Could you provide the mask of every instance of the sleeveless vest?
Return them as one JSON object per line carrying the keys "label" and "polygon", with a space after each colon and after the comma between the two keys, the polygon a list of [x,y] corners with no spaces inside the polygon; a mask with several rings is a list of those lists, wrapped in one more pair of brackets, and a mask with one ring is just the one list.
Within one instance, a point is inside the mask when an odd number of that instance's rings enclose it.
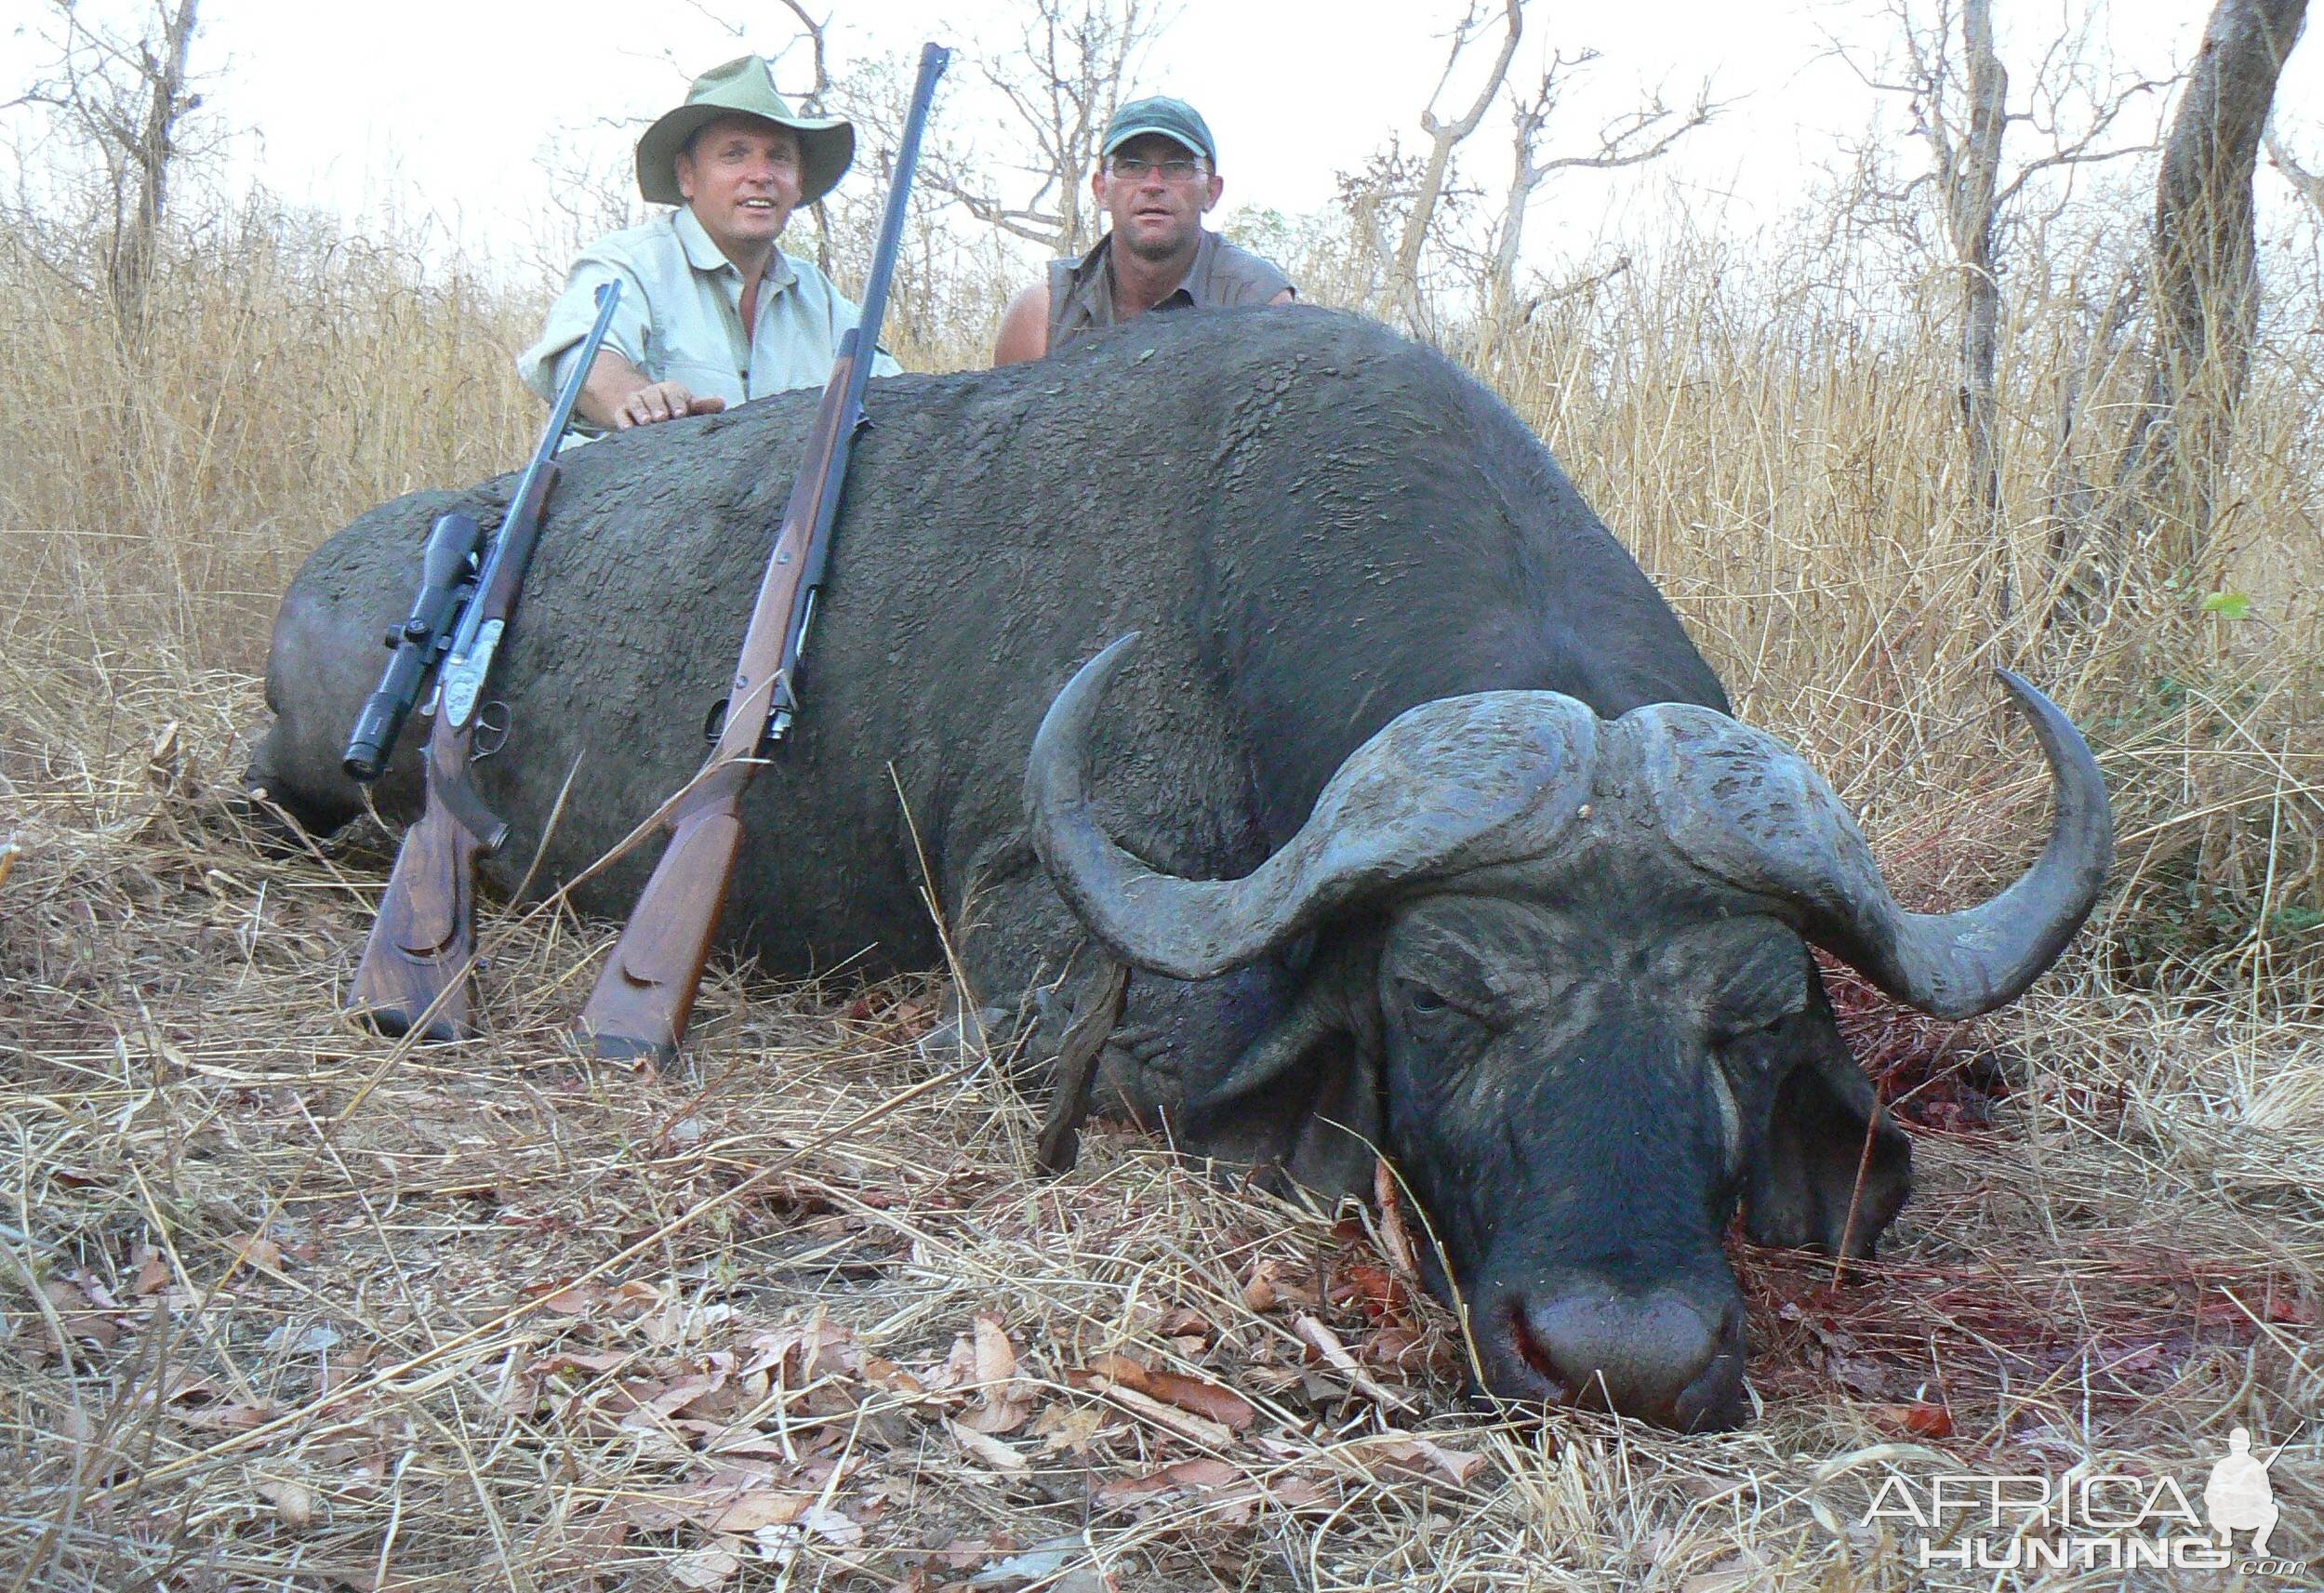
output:
{"label": "sleeveless vest", "polygon": [[[1185,282],[1153,308],[1159,312],[1182,308],[1265,304],[1294,285],[1274,264],[1203,229]],[[1109,232],[1082,257],[1053,260],[1049,267],[1049,316],[1047,352],[1053,354],[1080,337],[1117,324],[1109,257],[1111,236]]]}

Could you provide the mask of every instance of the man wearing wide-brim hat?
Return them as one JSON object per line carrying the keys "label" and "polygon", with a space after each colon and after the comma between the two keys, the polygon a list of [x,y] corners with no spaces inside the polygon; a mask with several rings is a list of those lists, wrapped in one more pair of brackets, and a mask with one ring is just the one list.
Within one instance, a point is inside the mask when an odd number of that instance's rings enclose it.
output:
{"label": "man wearing wide-brim hat", "polygon": [[[797,116],[777,92],[766,60],[747,55],[696,78],[684,102],[655,121],[636,145],[636,171],[643,196],[676,210],[596,241],[577,260],[538,341],[518,359],[520,375],[547,400],[595,319],[595,289],[610,278],[622,281],[623,298],[576,407],[585,426],[608,431],[715,411],[766,393],[828,381],[841,336],[857,323],[859,310],[813,263],[785,254],[776,244],[794,209],[821,199],[836,185],[853,159],[855,132],[843,118]],[[897,374],[894,360],[880,352],[872,374]]]}
{"label": "man wearing wide-brim hat", "polygon": [[1112,223],[1109,232],[1086,254],[1052,262],[1045,281],[1020,293],[1007,307],[994,353],[995,365],[1039,357],[1148,312],[1220,306],[1283,304],[1295,297],[1291,280],[1272,263],[1228,242],[1201,224],[1223,193],[1215,139],[1205,120],[1187,101],[1154,96],[1122,105],[1109,123],[1092,180],[1092,195]]}

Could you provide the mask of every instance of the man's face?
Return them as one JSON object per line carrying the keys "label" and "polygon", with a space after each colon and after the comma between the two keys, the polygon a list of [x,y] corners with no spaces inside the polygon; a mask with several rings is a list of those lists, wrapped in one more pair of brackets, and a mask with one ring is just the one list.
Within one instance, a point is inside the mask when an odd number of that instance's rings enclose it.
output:
{"label": "man's face", "polygon": [[[1202,215],[1219,199],[1224,183],[1200,154],[1160,134],[1147,134],[1127,141],[1106,159],[1092,179],[1094,197],[1109,215],[1115,234],[1133,253],[1146,259],[1166,260],[1194,247]],[[1171,175],[1165,163],[1188,163],[1184,175]],[[1124,163],[1132,169],[1116,175]]]}
{"label": "man's face", "polygon": [[679,189],[698,221],[721,247],[731,255],[730,243],[749,249],[770,245],[781,232],[802,195],[801,153],[795,133],[756,117],[735,115],[718,118],[699,130],[674,162]]}

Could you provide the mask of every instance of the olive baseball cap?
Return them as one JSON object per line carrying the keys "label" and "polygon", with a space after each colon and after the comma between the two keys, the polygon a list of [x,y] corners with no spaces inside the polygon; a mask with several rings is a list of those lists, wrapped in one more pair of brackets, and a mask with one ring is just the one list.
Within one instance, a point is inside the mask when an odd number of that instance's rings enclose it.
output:
{"label": "olive baseball cap", "polygon": [[802,206],[814,204],[835,187],[851,163],[856,143],[852,125],[843,118],[798,116],[776,89],[771,66],[764,57],[750,54],[715,67],[694,80],[684,102],[659,117],[638,140],[634,156],[640,192],[649,203],[684,205],[675,176],[674,160],[693,134],[724,115],[745,114],[793,130],[801,148]]}
{"label": "olive baseball cap", "polygon": [[1119,109],[1108,126],[1100,153],[1101,158],[1111,154],[1125,142],[1145,135],[1161,135],[1202,156],[1215,167],[1217,160],[1214,138],[1204,119],[1188,102],[1169,97],[1150,97],[1135,101]]}

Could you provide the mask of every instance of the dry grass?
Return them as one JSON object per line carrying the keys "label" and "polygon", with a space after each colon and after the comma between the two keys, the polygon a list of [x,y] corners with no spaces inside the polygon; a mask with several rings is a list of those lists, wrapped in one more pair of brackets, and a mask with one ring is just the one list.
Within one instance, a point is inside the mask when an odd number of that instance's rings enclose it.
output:
{"label": "dry grass", "polygon": [[[409,485],[471,480],[519,454],[531,416],[506,367],[531,312],[381,252],[300,239],[262,218],[178,265],[152,365],[134,381],[86,306],[15,261],[0,373],[66,401],[0,412],[0,840],[19,848],[0,875],[0,1588],[844,1587],[1899,1588],[1927,1585],[1893,1529],[1860,1525],[1871,1482],[1891,1472],[2120,1470],[2197,1489],[2235,1423],[2272,1450],[2281,1545],[2324,1560],[2323,1402],[2324,977],[2318,977],[2317,618],[2316,370],[2278,352],[2264,359],[2237,473],[2239,546],[2194,581],[2249,589],[2266,627],[2189,617],[2188,588],[2144,587],[2072,639],[1991,617],[1998,571],[2037,586],[2047,524],[2038,412],[2021,415],[2000,546],[1958,510],[1941,341],[1864,350],[1849,328],[1728,293],[1720,261],[1680,251],[1479,364],[1533,419],[1680,604],[1752,718],[1798,739],[1852,799],[1910,896],[1942,900],[2011,870],[2039,821],[2040,786],[1991,711],[1990,664],[2028,667],[2092,727],[2121,801],[2126,880],[2066,963],[2019,1006],[1966,1027],[1919,1020],[1841,981],[1847,1024],[1916,1134],[1920,1184],[1882,1264],[1835,1284],[1826,1263],[1736,1246],[1753,1301],[1760,1422],[1745,1434],[1684,1441],[1587,1414],[1511,1422],[1461,1401],[1457,1331],[1388,1261],[1376,1216],[1316,1213],[1204,1185],[1146,1139],[1101,1132],[1062,1183],[1028,1175],[1034,1110],[984,1073],[941,1072],[919,1052],[934,989],[775,989],[723,970],[705,997],[692,1075],[654,1081],[571,1060],[557,1039],[608,927],[543,912],[486,922],[488,1042],[421,1050],[348,1028],[336,1006],[384,870],[376,834],[286,858],[252,846],[229,801],[273,595],[305,549],[354,511]],[[2012,346],[2036,363],[2055,327],[2033,306]],[[966,363],[974,337],[919,361]]]}

